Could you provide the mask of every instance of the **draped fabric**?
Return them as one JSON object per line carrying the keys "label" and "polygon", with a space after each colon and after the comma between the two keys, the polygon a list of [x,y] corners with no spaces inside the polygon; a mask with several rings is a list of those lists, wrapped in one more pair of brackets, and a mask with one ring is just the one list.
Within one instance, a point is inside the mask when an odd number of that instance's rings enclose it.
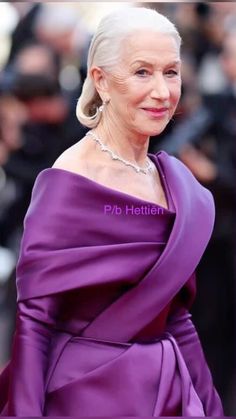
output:
{"label": "draped fabric", "polygon": [[0,377],[0,416],[223,416],[221,401],[216,390],[189,310],[195,297],[196,289],[196,268],[211,236],[215,217],[214,201],[211,193],[198,182],[186,166],[174,157],[161,150],[157,155],[149,154],[159,172],[168,203],[168,209],[142,199],[100,184],[83,176],[62,169],[50,168],[43,170],[38,176],[34,185],[30,204],[24,220],[24,230],[16,273],[17,293],[17,317],[11,359]]}

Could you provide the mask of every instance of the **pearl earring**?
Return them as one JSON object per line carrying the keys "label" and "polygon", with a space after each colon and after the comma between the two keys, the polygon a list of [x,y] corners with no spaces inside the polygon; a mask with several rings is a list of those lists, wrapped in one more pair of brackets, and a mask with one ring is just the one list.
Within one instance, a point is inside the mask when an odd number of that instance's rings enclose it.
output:
{"label": "pearl earring", "polygon": [[108,104],[110,100],[109,99],[105,99],[103,102],[103,103],[100,107],[99,105],[99,109],[98,107],[99,112],[103,112],[103,111],[105,107],[105,105],[107,105]]}

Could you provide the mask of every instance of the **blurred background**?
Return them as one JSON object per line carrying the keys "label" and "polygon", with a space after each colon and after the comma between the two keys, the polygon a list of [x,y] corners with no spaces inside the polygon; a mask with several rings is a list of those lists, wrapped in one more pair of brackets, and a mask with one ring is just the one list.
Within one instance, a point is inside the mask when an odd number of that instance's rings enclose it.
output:
{"label": "blurred background", "polygon": [[183,63],[182,72],[183,81],[182,96],[176,114],[166,129],[160,136],[150,138],[149,152],[154,153],[164,150],[182,160],[202,184],[212,191],[216,205],[216,218],[214,231],[205,253],[197,269],[198,290],[192,313],[216,387],[223,401],[226,416],[236,415],[236,367],[236,293],[235,289],[236,271],[235,215],[236,169],[236,4],[228,2],[203,3],[159,2],[144,3],[114,2],[40,3],[16,2],[4,3],[0,2],[1,23],[0,28],[0,370],[4,367],[10,356],[12,337],[15,325],[16,294],[15,283],[15,270],[23,228],[23,220],[30,201],[33,184],[39,172],[50,166],[63,151],[83,137],[87,130],[77,120],[75,114],[76,105],[86,73],[87,52],[93,32],[102,16],[112,10],[122,7],[144,6],[154,8],[168,16],[177,26],[183,39],[182,52]]}

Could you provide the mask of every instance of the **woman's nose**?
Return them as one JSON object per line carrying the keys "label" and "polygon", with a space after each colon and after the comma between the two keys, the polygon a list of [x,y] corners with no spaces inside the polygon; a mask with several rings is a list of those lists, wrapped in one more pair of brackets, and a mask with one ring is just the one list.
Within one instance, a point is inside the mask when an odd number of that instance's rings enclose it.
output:
{"label": "woman's nose", "polygon": [[159,75],[155,77],[151,94],[151,97],[154,98],[165,100],[169,99],[170,95],[169,89],[167,84],[163,76],[161,75]]}

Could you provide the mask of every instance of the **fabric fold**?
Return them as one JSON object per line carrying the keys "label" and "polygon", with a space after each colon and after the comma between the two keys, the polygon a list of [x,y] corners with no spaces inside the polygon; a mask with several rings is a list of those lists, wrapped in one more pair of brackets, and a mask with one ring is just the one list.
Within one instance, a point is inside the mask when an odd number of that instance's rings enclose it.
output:
{"label": "fabric fold", "polygon": [[[31,201],[24,220],[24,230],[16,272],[17,294],[17,319],[12,352],[12,359],[0,377],[0,396],[1,416],[212,416],[223,416],[221,403],[213,384],[196,331],[192,328],[189,317],[189,310],[196,294],[196,268],[211,236],[215,217],[214,201],[211,193],[198,182],[183,163],[162,151],[155,155],[149,154],[159,173],[168,203],[168,209],[120,191],[105,186],[85,177],[62,169],[50,168],[43,170],[36,179],[32,193]],[[133,213],[125,211],[127,205],[137,209]],[[154,211],[140,212],[145,207]],[[200,366],[199,372],[194,365]]]}

